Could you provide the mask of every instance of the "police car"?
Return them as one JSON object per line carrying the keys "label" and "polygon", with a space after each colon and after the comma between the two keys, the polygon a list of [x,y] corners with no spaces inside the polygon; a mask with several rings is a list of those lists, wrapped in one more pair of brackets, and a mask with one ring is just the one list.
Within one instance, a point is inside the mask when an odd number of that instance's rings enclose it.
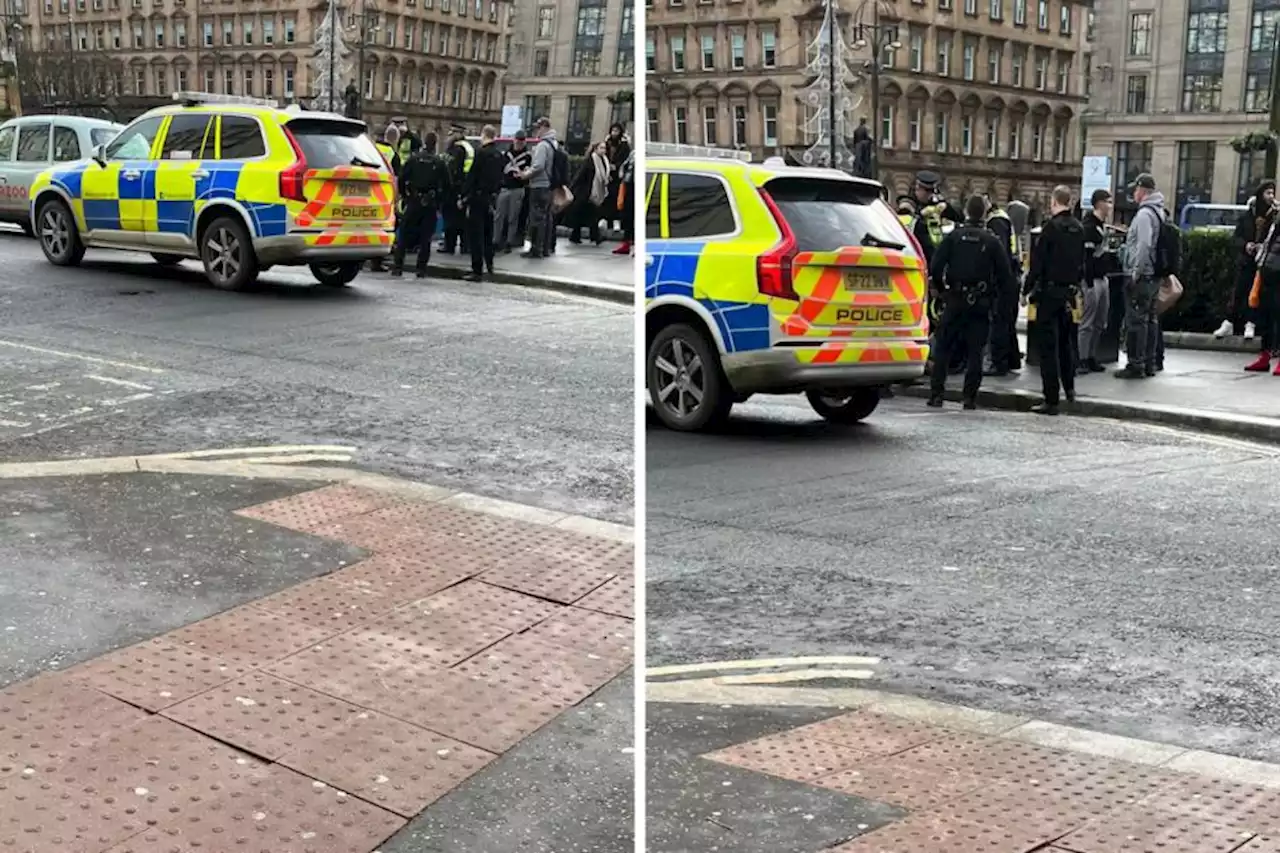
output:
{"label": "police car", "polygon": [[209,281],[218,288],[236,290],[251,286],[260,272],[274,265],[308,265],[321,284],[344,287],[356,277],[364,262],[387,256],[394,240],[394,177],[361,123],[331,113],[309,112],[260,99],[186,92],[174,94],[175,103],[146,113],[93,152],[90,159],[55,166],[42,172],[31,185],[28,211],[47,259],[56,266],[76,266],[90,247],[148,252],[160,264],[171,265],[190,258],[200,260]]}
{"label": "police car", "polygon": [[646,147],[646,382],[655,413],[670,429],[698,430],[726,418],[732,405],[754,394],[804,393],[817,413],[834,423],[859,422],[875,411],[885,385],[919,379],[929,354],[925,263],[919,246],[883,199],[883,185],[834,170],[791,167],[774,158],[758,165],[742,152],[651,143]]}
{"label": "police car", "polygon": [[0,125],[0,221],[20,225],[28,235],[34,236],[28,201],[31,184],[40,173],[53,164],[78,161],[89,156],[99,145],[109,142],[124,126],[106,120],[62,115],[34,115],[11,119]]}

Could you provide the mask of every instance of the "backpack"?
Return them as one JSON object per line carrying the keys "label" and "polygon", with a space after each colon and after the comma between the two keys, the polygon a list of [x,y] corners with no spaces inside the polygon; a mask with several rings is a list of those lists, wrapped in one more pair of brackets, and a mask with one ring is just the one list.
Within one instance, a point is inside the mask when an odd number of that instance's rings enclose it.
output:
{"label": "backpack", "polygon": [[568,154],[562,146],[550,140],[545,140],[543,144],[551,145],[553,149],[550,177],[550,189],[562,189],[570,184],[570,163]]}
{"label": "backpack", "polygon": [[1181,263],[1181,231],[1168,217],[1152,209],[1152,213],[1158,217],[1159,228],[1153,254],[1153,270],[1155,277],[1160,278],[1179,275]]}

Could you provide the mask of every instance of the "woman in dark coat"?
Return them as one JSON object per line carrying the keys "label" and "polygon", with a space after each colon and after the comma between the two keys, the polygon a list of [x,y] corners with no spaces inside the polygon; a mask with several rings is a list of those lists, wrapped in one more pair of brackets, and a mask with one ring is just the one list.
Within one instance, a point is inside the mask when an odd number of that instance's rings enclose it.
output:
{"label": "woman in dark coat", "polygon": [[581,244],[581,230],[584,225],[589,229],[589,238],[593,244],[598,245],[603,241],[600,230],[600,220],[605,214],[608,197],[608,186],[611,169],[606,156],[604,143],[598,143],[592,147],[571,183],[571,188],[574,198],[565,220],[570,230],[570,243]]}
{"label": "woman in dark coat", "polygon": [[[608,200],[604,206],[607,211],[615,211],[619,209],[618,200],[618,191],[621,184],[620,174],[622,165],[630,156],[632,149],[622,124],[614,123],[611,127],[605,143],[605,153],[611,168]],[[611,212],[608,218],[611,224],[615,221],[614,216]]]}
{"label": "woman in dark coat", "polygon": [[1215,337],[1222,338],[1243,333],[1246,338],[1253,338],[1257,330],[1257,313],[1247,305],[1257,266],[1257,245],[1264,240],[1274,217],[1275,181],[1268,180],[1261,183],[1253,197],[1249,200],[1247,208],[1240,216],[1235,229],[1234,240],[1237,253],[1236,283],[1231,302],[1231,314],[1215,332]]}

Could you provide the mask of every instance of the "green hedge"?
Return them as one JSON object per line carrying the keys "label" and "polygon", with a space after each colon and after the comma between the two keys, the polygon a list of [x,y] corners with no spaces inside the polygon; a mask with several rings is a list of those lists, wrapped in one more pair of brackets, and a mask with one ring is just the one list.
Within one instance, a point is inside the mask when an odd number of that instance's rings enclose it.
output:
{"label": "green hedge", "polygon": [[1177,305],[1162,317],[1162,327],[1167,331],[1211,333],[1230,313],[1230,304],[1238,268],[1236,251],[1231,232],[1192,231],[1182,233],[1182,271],[1179,277],[1184,287],[1184,295]]}

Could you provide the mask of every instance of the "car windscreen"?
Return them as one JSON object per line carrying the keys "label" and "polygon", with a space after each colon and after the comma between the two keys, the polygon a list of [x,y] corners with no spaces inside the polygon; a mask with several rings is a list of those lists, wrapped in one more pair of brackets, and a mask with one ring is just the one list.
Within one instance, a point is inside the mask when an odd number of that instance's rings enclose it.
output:
{"label": "car windscreen", "polygon": [[105,145],[113,140],[119,133],[122,128],[118,127],[99,127],[90,129],[90,139],[93,146]]}
{"label": "car windscreen", "polygon": [[330,169],[350,165],[382,166],[384,160],[360,124],[326,119],[304,118],[290,121],[287,126],[299,145],[309,168],[318,169]]}
{"label": "car windscreen", "polygon": [[1234,227],[1244,207],[1216,207],[1188,206],[1184,211],[1184,228],[1219,228]]}
{"label": "car windscreen", "polygon": [[878,187],[846,181],[807,177],[778,177],[767,182],[763,188],[773,200],[795,236],[798,250],[802,252],[827,252],[846,247],[869,245],[895,249],[914,256],[914,250],[899,220],[880,196]]}

